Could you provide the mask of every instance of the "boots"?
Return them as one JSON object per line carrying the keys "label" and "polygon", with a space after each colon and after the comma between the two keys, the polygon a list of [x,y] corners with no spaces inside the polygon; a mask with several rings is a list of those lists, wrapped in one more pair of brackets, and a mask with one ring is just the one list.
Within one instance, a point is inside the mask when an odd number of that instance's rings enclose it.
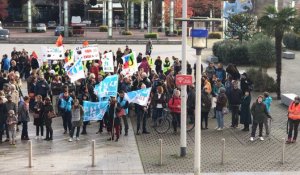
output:
{"label": "boots", "polygon": [[289,139],[286,141],[286,145],[287,144],[293,143],[292,142],[291,138],[287,138]]}
{"label": "boots", "polygon": [[293,138],[292,143],[295,143],[296,142],[296,138]]}

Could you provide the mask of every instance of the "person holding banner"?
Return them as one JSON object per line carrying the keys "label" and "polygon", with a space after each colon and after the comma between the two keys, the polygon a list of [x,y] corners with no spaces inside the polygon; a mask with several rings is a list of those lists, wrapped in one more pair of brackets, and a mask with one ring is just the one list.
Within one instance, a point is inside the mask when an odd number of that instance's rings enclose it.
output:
{"label": "person holding banner", "polygon": [[[135,106],[135,110],[137,118],[137,131],[136,135],[140,135],[140,131],[141,121],[142,119],[142,131],[143,129],[142,133],[145,134],[150,134],[150,132],[148,132],[146,128],[147,122],[147,117],[149,113],[148,106],[148,105],[143,106],[136,103]],[[146,85],[145,84],[141,84],[141,88],[139,89],[145,89],[146,87]],[[150,98],[149,99],[150,101]]]}
{"label": "person holding banner", "polygon": [[[107,139],[108,141],[113,140],[115,139],[114,134],[116,134],[116,138],[115,142],[118,142],[120,134],[120,117],[119,117],[116,115],[117,111],[116,109],[118,104],[115,97],[113,96],[111,96],[108,107],[105,120],[106,121],[107,131],[111,133],[111,137],[108,139]],[[119,108],[120,110],[120,105]]]}
{"label": "person holding banner", "polygon": [[61,97],[58,103],[59,109],[61,111],[63,123],[64,130],[64,134],[67,134],[67,131],[68,129],[70,133],[72,128],[71,118],[72,120],[72,115],[71,111],[73,102],[73,98],[69,96],[69,94],[68,90],[65,90],[62,99]]}
{"label": "person holding banner", "polygon": [[[124,95],[124,91],[121,90],[119,93],[119,97],[117,99],[118,103],[122,109],[120,109],[120,111],[122,110],[125,112],[121,113],[123,112],[118,113],[120,114],[122,119],[123,119],[123,122],[125,126],[125,136],[128,136],[128,130],[129,128],[127,118],[128,112],[128,108],[129,104],[127,100],[124,97],[125,93]],[[121,124],[120,132],[122,133],[122,126]]]}

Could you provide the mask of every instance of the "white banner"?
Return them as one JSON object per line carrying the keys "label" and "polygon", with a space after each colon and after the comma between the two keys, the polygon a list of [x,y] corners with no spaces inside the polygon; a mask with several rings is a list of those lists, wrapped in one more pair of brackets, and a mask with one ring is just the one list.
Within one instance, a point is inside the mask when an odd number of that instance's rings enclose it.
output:
{"label": "white banner", "polygon": [[42,59],[43,61],[50,60],[64,60],[65,56],[64,58],[64,50],[63,46],[57,47],[42,46],[41,48],[42,54]]}
{"label": "white banner", "polygon": [[107,52],[109,53],[104,54],[101,60],[102,61],[103,71],[106,72],[114,72],[113,56],[113,53],[111,52]]}
{"label": "white banner", "polygon": [[80,46],[76,47],[74,50],[75,61],[76,60],[82,59],[80,60],[84,61],[93,60],[98,60],[100,59],[98,46],[92,45],[88,45],[90,46],[84,46],[86,47]]}
{"label": "white banner", "polygon": [[85,78],[84,69],[82,63],[82,61],[81,60],[77,60],[71,68],[70,66],[70,68],[67,72],[67,74],[71,80],[72,83],[82,78]]}

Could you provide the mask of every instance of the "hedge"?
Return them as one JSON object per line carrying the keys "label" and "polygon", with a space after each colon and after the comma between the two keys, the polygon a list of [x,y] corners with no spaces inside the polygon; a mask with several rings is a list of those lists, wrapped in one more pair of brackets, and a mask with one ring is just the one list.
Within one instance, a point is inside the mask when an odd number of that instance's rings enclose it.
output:
{"label": "hedge", "polygon": [[261,71],[256,69],[252,68],[246,71],[247,75],[253,82],[254,87],[254,91],[264,92],[265,91],[271,92],[275,92],[277,87],[275,80],[267,74]]}
{"label": "hedge", "polygon": [[221,33],[219,32],[211,32],[210,34],[209,32],[208,38],[211,39],[221,39],[222,37]]}
{"label": "hedge", "polygon": [[158,37],[158,33],[146,33],[148,34],[144,34],[144,38],[153,38],[157,39]]}
{"label": "hedge", "polygon": [[287,33],[289,34],[285,34],[283,38],[283,42],[287,49],[294,50],[300,50],[300,35],[293,33]]}
{"label": "hedge", "polygon": [[107,32],[108,30],[108,26],[99,26],[99,32]]}
{"label": "hedge", "polygon": [[132,32],[128,31],[122,31],[122,35],[132,35]]}

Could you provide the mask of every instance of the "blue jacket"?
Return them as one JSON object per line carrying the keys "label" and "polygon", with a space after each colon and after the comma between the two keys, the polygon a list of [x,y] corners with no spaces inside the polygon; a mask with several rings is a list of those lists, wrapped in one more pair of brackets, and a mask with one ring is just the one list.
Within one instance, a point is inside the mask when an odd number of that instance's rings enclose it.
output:
{"label": "blue jacket", "polygon": [[6,59],[2,59],[2,69],[8,71],[10,67],[10,59],[8,58],[4,58]]}
{"label": "blue jacket", "polygon": [[70,97],[67,99],[65,99],[64,97],[59,100],[59,104],[58,104],[60,109],[64,112],[71,112],[72,105],[73,101],[72,97]]}
{"label": "blue jacket", "polygon": [[272,101],[272,97],[268,96],[270,97],[265,98],[263,101],[263,102],[266,106],[268,114],[269,112],[270,114],[270,108]]}

